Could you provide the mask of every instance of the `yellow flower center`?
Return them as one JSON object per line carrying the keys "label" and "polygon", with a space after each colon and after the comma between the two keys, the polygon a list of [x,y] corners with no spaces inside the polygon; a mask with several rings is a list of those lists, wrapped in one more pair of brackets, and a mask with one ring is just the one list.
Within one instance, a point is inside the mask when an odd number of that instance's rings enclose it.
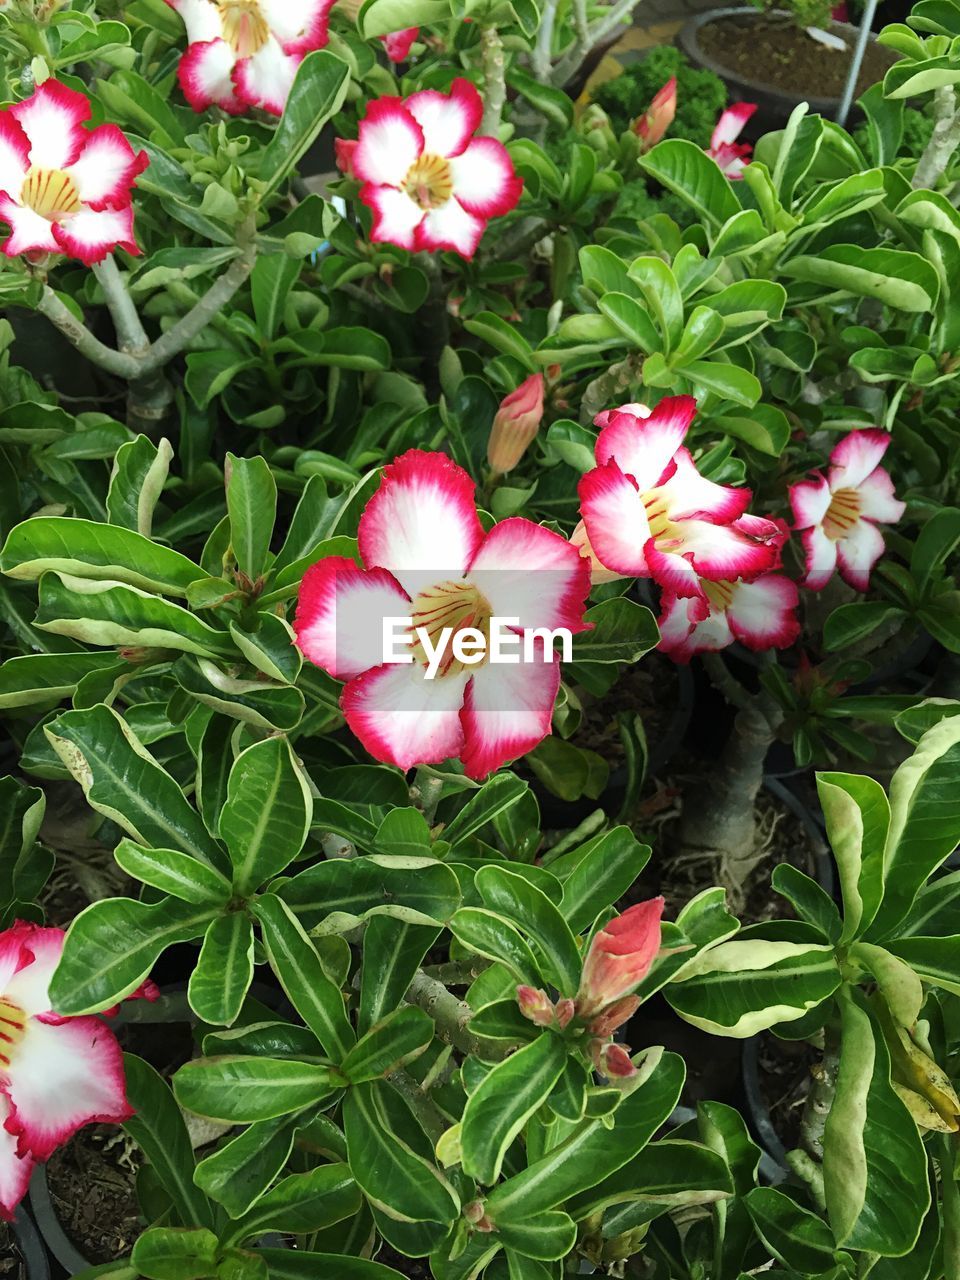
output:
{"label": "yellow flower center", "polygon": [[834,493],[823,522],[824,531],[830,540],[838,541],[846,536],[859,519],[860,509],[860,496],[855,488],[843,488]]}
{"label": "yellow flower center", "polygon": [[737,583],[724,580],[713,582],[701,580],[701,586],[712,608],[718,611],[725,611],[731,605],[737,587]]}
{"label": "yellow flower center", "polygon": [[404,188],[407,194],[424,210],[434,209],[446,203],[453,193],[453,179],[449,161],[443,157],[426,153],[419,157],[409,169],[404,182]]}
{"label": "yellow flower center", "polygon": [[82,205],[75,185],[69,174],[62,170],[31,167],[24,180],[20,195],[20,204],[31,209],[42,217],[52,222],[58,221],[65,216],[80,212]]}
{"label": "yellow flower center", "polygon": [[267,44],[270,34],[270,29],[260,7],[259,0],[218,0],[222,20],[223,38],[230,46],[238,58],[248,58],[260,51]]}
{"label": "yellow flower center", "polygon": [[26,1016],[18,1006],[0,997],[0,1075],[10,1065],[14,1049],[24,1036],[26,1028]]}
{"label": "yellow flower center", "polygon": [[[465,665],[456,659],[453,652],[453,645],[456,635],[467,628],[475,628],[484,636],[485,646],[489,647],[489,627],[492,611],[490,605],[476,587],[464,581],[448,581],[433,586],[420,593],[413,602],[412,617],[415,637],[417,628],[423,628],[429,638],[431,647],[436,649],[442,631],[446,628],[452,629],[453,634],[449,636],[437,674],[441,676],[462,671]],[[411,648],[416,662],[427,665],[428,655],[423,645],[417,640]]]}

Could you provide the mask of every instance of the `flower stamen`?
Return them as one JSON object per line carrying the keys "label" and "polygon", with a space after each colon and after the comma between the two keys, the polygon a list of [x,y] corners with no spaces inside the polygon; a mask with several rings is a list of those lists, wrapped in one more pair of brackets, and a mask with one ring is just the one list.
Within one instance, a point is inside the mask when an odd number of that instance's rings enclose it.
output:
{"label": "flower stamen", "polygon": [[[420,593],[413,602],[412,619],[415,635],[417,628],[423,628],[429,639],[431,646],[435,648],[444,629],[449,627],[452,631],[437,675],[441,676],[464,669],[464,665],[453,656],[453,641],[456,635],[471,627],[482,633],[489,647],[489,628],[492,611],[489,604],[476,587],[467,582],[452,580],[434,585]],[[415,661],[427,665],[428,656],[423,645],[418,642],[412,648]]]}
{"label": "flower stamen", "polygon": [[80,211],[82,204],[74,182],[68,173],[62,170],[31,167],[24,180],[20,195],[20,203],[49,221],[53,222]]}
{"label": "flower stamen", "polygon": [[832,540],[837,541],[843,538],[858,521],[860,513],[860,497],[856,488],[841,488],[834,493],[823,522],[824,533]]}
{"label": "flower stamen", "polygon": [[418,158],[411,166],[404,181],[404,189],[409,197],[424,210],[437,208],[445,204],[453,194],[453,177],[448,160],[442,156],[426,153]]}
{"label": "flower stamen", "polygon": [[259,0],[218,0],[222,18],[223,38],[239,59],[249,58],[257,53],[267,44],[270,34],[268,23],[261,10]]}
{"label": "flower stamen", "polygon": [[0,1069],[10,1066],[13,1051],[22,1039],[26,1029],[26,1016],[18,1006],[0,997]]}

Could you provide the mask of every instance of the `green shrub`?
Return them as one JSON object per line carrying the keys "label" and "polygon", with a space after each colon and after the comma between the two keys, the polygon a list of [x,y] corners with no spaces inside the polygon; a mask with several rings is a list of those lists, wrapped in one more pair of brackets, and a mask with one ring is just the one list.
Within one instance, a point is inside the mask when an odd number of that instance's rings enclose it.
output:
{"label": "green shrub", "polygon": [[654,49],[641,61],[626,68],[623,74],[604,84],[594,93],[594,99],[609,115],[616,132],[629,128],[631,121],[644,112],[655,94],[672,76],[676,76],[678,84],[677,114],[669,132],[670,137],[687,139],[701,146],[707,146],[716,120],[726,104],[727,92],[723,81],[711,71],[695,69],[680,50],[672,46],[661,46]]}

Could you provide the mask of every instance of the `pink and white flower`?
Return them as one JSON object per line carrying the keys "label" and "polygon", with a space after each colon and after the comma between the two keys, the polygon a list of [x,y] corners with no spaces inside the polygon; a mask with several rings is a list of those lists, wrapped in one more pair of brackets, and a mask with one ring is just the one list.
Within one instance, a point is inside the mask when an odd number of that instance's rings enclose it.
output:
{"label": "pink and white flower", "polygon": [[60,930],[19,922],[0,935],[0,1217],[9,1220],[26,1191],[35,1163],[44,1161],[79,1129],[92,1122],[121,1122],[133,1114],[126,1099],[122,1052],[116,1038],[98,1016],[61,1017],[51,1010],[48,987],[61,956],[65,934]]}
{"label": "pink and white flower", "polygon": [[631,129],[641,139],[641,152],[646,153],[664,137],[675,117],[677,105],[677,77],[671,77],[654,96],[646,112],[631,123]]}
{"label": "pink and white flower", "polygon": [[136,154],[119,128],[109,123],[92,129],[84,128],[93,110],[87,97],[54,80],[47,80],[28,98],[0,112],[0,219],[10,224],[11,234],[1,247],[6,256],[64,254],[91,266],[104,260],[118,246],[137,256],[140,252],[134,239],[132,193],[136,178],[148,165],[148,156],[142,151]]}
{"label": "pink and white flower", "polygon": [[753,150],[750,144],[736,142],[745,125],[757,110],[757,104],[742,102],[736,104],[722,112],[712,134],[708,153],[716,162],[724,174],[730,179],[740,179]]}
{"label": "pink and white flower", "polygon": [[585,539],[599,564],[616,575],[652,577],[663,587],[682,597],[703,598],[702,580],[716,581],[758,577],[778,564],[780,532],[775,522],[756,518],[748,523],[740,522],[752,495],[749,490],[715,484],[700,475],[692,457],[682,443],[697,408],[692,396],[667,397],[651,412],[643,406],[629,405],[600,414],[595,421],[602,428],[594,450],[598,466],[582,477],[579,486]]}
{"label": "pink and white flower", "polygon": [[398,63],[406,61],[409,56],[411,47],[419,35],[419,27],[410,27],[387,34],[381,37],[385,47],[388,59],[393,62]]}
{"label": "pink and white flower", "polygon": [[351,159],[356,174],[364,184],[359,197],[373,212],[372,239],[412,250],[455,251],[468,260],[475,253],[488,221],[515,208],[523,188],[504,146],[495,138],[474,136],[481,123],[483,111],[481,96],[468,80],[456,78],[448,94],[424,89],[403,100],[387,96],[371,102],[359,127],[359,143]]}
{"label": "pink and white flower", "polygon": [[824,588],[838,568],[841,577],[857,591],[867,591],[872,567],[883,554],[885,543],[878,524],[899,522],[907,505],[896,498],[891,475],[880,464],[892,439],[883,429],[854,430],[841,439],[831,453],[828,474],[814,473],[813,478],[790,486],[790,498],[796,529],[800,531],[806,559],[805,586],[815,591]]}
{"label": "pink and white flower", "polygon": [[198,112],[215,105],[234,115],[256,106],[275,115],[282,115],[299,65],[307,53],[325,47],[328,39],[328,19],[334,0],[166,0],[186,24],[188,47],[179,64],[179,79],[186,100]]}
{"label": "pink and white flower", "polygon": [[[360,518],[358,536],[363,569],[344,557],[329,557],[310,567],[302,583],[294,627],[299,647],[310,661],[346,683],[340,701],[347,723],[372,756],[405,769],[459,756],[469,777],[480,778],[534,747],[548,734],[560,676],[559,662],[538,643],[535,662],[489,662],[490,619],[519,619],[510,630],[521,635],[533,628],[586,630],[582,612],[589,589],[589,566],[564,538],[526,519],[510,517],[485,534],[479,521],[471,477],[444,454],[411,450],[386,467],[381,484]],[[470,626],[486,637],[487,645],[479,664],[464,665],[447,645],[443,668],[428,680],[425,652],[416,640],[415,628],[424,627],[433,645],[445,627],[454,635]],[[384,618],[411,618],[412,663],[384,662]]]}
{"label": "pink and white flower", "polygon": [[659,623],[661,638],[658,648],[677,662],[686,663],[697,653],[721,651],[736,641],[755,651],[789,648],[799,636],[801,626],[796,616],[799,594],[796,584],[781,574],[767,574],[752,582],[738,581],[702,582],[703,598],[684,598],[669,592],[663,593]]}

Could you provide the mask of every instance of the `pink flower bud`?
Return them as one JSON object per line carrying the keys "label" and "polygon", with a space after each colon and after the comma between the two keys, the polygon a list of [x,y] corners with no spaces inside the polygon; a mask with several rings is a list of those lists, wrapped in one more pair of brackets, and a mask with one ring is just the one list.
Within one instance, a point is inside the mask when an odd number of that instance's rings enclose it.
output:
{"label": "pink flower bud", "polygon": [[677,104],[677,77],[671,77],[656,94],[646,112],[631,123],[631,130],[641,139],[641,152],[647,152],[664,137],[675,117]]}
{"label": "pink flower bud", "polygon": [[588,1023],[588,1029],[593,1035],[606,1038],[619,1027],[629,1020],[640,1005],[640,1000],[634,996],[625,996],[607,1007]]}
{"label": "pink flower bud", "polygon": [[346,177],[355,178],[356,174],[353,167],[353,156],[359,144],[357,140],[334,138],[335,157],[337,167]]}
{"label": "pink flower bud", "polygon": [[551,1002],[543,990],[533,988],[527,985],[519,985],[517,989],[517,999],[520,1010],[524,1017],[540,1026],[547,1026],[552,1024],[554,1019],[554,1009]]}
{"label": "pink flower bud", "polygon": [[599,1053],[598,1070],[610,1079],[626,1079],[638,1074],[637,1069],[633,1064],[627,1050],[620,1044],[612,1042],[603,1046]]}
{"label": "pink flower bud", "polygon": [[589,1019],[631,992],[648,973],[660,947],[660,925],[665,899],[658,897],[634,906],[610,922],[594,936],[583,969],[577,1000],[577,1012],[581,1017]]}
{"label": "pink flower bud", "polygon": [[509,472],[519,463],[535,437],[543,416],[544,379],[541,373],[530,375],[518,388],[503,399],[495,417],[488,444],[488,461],[492,470],[499,474]]}
{"label": "pink flower bud", "polygon": [[556,1018],[557,1026],[562,1030],[567,1026],[573,1017],[575,1012],[575,1005],[573,1000],[569,998],[564,998],[557,1002],[556,1011]]}

